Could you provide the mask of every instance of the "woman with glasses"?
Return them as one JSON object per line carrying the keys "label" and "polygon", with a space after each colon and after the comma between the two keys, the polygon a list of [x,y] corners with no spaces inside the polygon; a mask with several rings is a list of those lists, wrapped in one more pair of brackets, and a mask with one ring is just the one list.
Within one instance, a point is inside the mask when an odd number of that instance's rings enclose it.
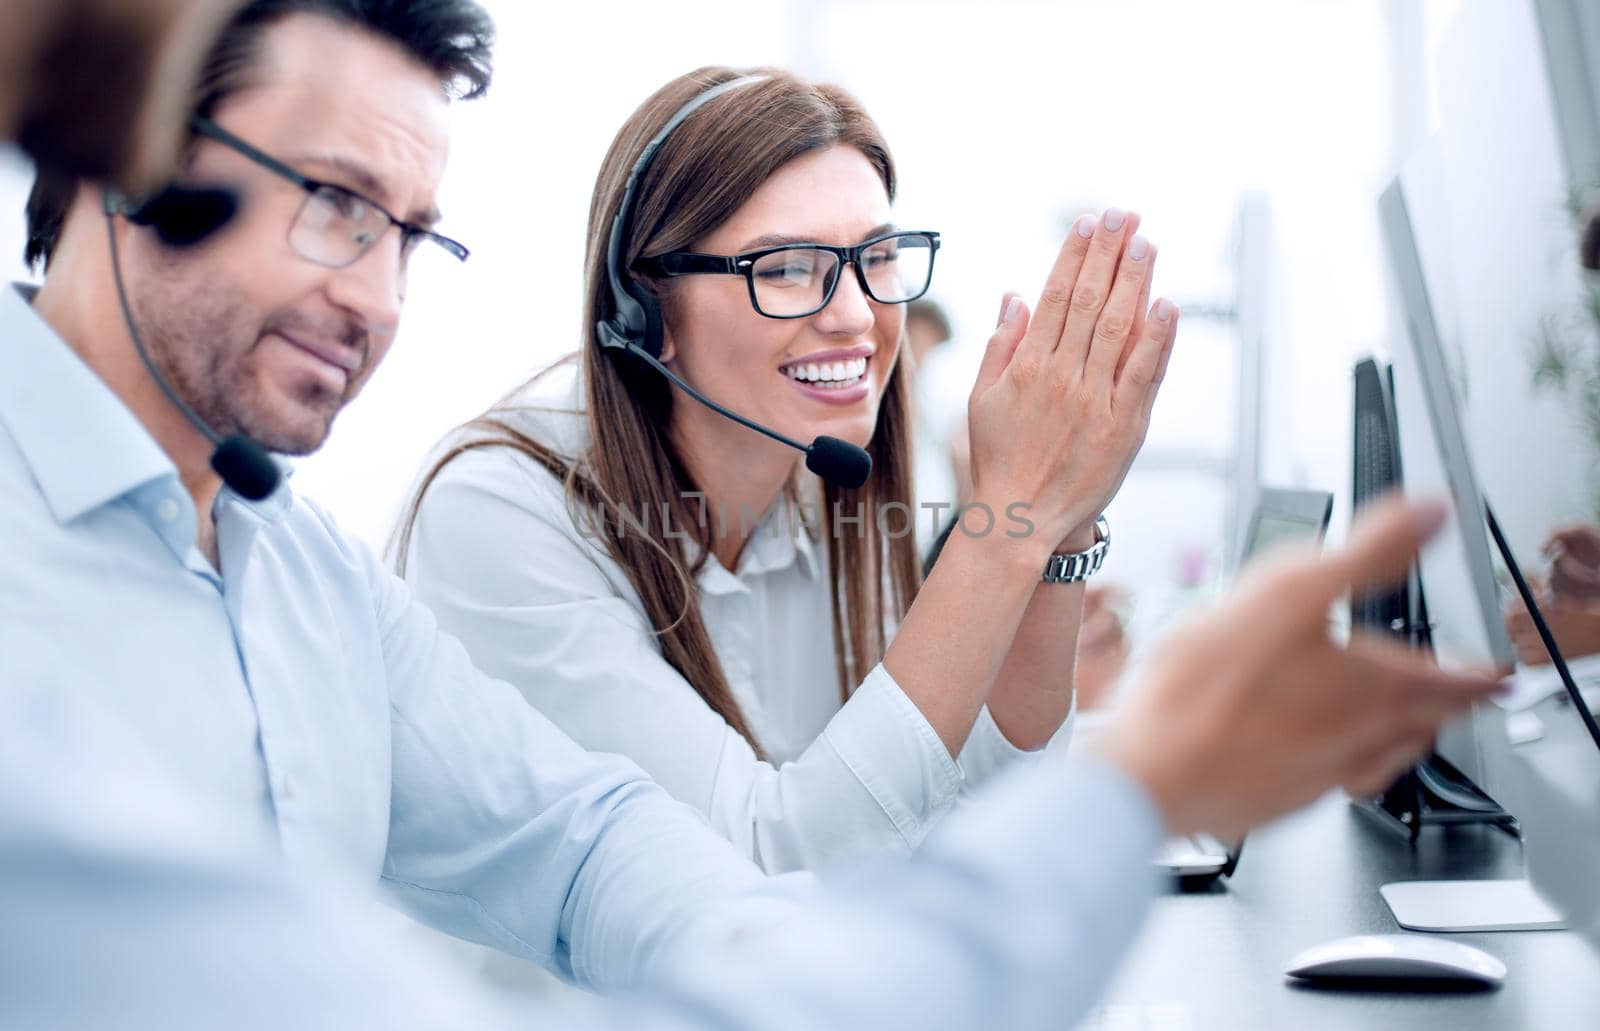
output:
{"label": "woman with glasses", "polygon": [[[1177,310],[1166,300],[1147,307],[1155,248],[1134,233],[1138,217],[1113,210],[1074,226],[1034,312],[1008,295],[969,406],[975,495],[926,583],[920,581],[912,520],[939,521],[941,512],[911,510],[909,389],[901,356],[906,304],[929,289],[940,235],[893,224],[894,164],[877,127],[848,93],[780,71],[709,68],[670,81],[633,113],[606,154],[590,209],[582,347],[575,358],[542,374],[447,439],[403,518],[394,550],[403,575],[484,670],[509,682],[585,747],[626,754],[771,872],[913,847],[960,792],[1044,746],[1069,719],[1084,577],[1110,544],[1102,515],[1139,447],[1176,329]],[[825,482],[808,472],[793,449],[690,398],[660,368],[700,395],[792,440],[836,437],[870,454],[871,473],[858,488]],[[619,331],[627,305],[642,309],[657,355]]]}

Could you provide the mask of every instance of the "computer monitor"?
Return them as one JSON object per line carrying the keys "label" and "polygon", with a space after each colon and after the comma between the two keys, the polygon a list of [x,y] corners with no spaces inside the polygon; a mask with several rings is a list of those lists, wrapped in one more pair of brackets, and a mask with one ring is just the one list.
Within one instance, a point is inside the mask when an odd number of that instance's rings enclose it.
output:
{"label": "computer monitor", "polygon": [[[1408,412],[1424,412],[1429,447],[1420,449],[1421,463],[1406,459],[1411,490],[1417,490],[1417,466],[1440,473],[1457,509],[1448,537],[1423,554],[1425,573],[1434,589],[1434,637],[1442,657],[1511,670],[1515,659],[1502,621],[1486,529],[1489,511],[1478,489],[1402,186],[1398,180],[1383,193],[1380,206],[1385,242],[1405,312],[1409,345],[1396,354],[1397,413],[1404,424]],[[1593,888],[1600,844],[1592,819],[1600,794],[1593,753],[1544,755],[1545,765],[1521,762],[1511,752],[1505,721],[1491,708],[1474,711],[1472,724],[1480,731],[1466,738],[1475,779],[1514,804],[1520,818],[1534,879],[1578,929],[1600,942],[1600,894]],[[1428,890],[1457,912],[1472,908],[1481,882],[1435,882]],[[1462,587],[1446,596],[1438,588],[1441,576],[1452,577]],[[1514,557],[1495,526],[1503,558],[1515,573]],[[1528,924],[1502,917],[1502,927],[1550,926],[1550,922]],[[1584,710],[1582,721],[1600,744],[1600,732]],[[1576,709],[1584,705],[1569,677],[1565,678]],[[1519,577],[1519,586],[1530,609],[1538,608]],[[1493,768],[1495,780],[1483,781],[1484,768]],[[1395,918],[1404,926],[1411,926],[1398,910]],[[1562,744],[1570,746],[1577,735],[1567,734]],[[1504,882],[1485,882],[1487,887],[1504,887]],[[1415,384],[1409,401],[1406,384]]]}
{"label": "computer monitor", "polygon": [[1435,650],[1443,661],[1509,670],[1515,666],[1515,654],[1503,622],[1484,516],[1485,508],[1470,459],[1403,188],[1398,178],[1381,194],[1380,211],[1384,241],[1402,305],[1408,345],[1395,354],[1396,410],[1409,477],[1407,487],[1412,493],[1449,493],[1455,514],[1438,541],[1424,552],[1421,563],[1423,580],[1430,585],[1434,603],[1430,612]]}
{"label": "computer monitor", "polygon": [[1315,490],[1273,488],[1261,488],[1247,531],[1240,561],[1241,566],[1281,542],[1291,540],[1312,540],[1320,542],[1325,534],[1331,515],[1333,498],[1330,492]]}
{"label": "computer monitor", "polygon": [[[1392,367],[1367,357],[1356,364],[1353,384],[1352,511],[1358,513],[1365,505],[1389,493],[1404,488],[1403,470],[1395,405]],[[1362,593],[1351,598],[1351,626],[1391,634],[1419,645],[1428,645],[1426,606],[1418,573],[1413,569],[1405,583],[1393,588]]]}
{"label": "computer monitor", "polygon": [[[1371,360],[1357,365],[1353,475],[1356,509],[1377,494],[1402,487],[1413,495],[1450,495],[1456,514],[1437,542],[1427,549],[1398,593],[1352,600],[1352,625],[1387,631],[1433,651],[1443,662],[1511,669],[1514,655],[1501,617],[1479,495],[1439,345],[1439,332],[1403,190],[1398,179],[1379,200],[1384,236],[1404,312],[1408,344],[1397,349],[1394,366],[1386,370]],[[1433,753],[1363,806],[1415,840],[1427,825],[1489,823],[1513,831],[1516,821],[1496,800],[1482,743],[1496,728],[1480,726],[1485,714],[1475,712],[1438,734]]]}
{"label": "computer monitor", "polygon": [[[1357,802],[1362,809],[1415,841],[1426,827],[1445,824],[1490,823],[1511,830],[1515,819],[1444,753],[1462,758],[1477,772],[1480,764],[1475,731],[1468,726],[1436,742],[1435,750],[1377,794]],[[1354,374],[1352,473],[1353,511],[1358,514],[1367,503],[1405,486],[1392,368],[1369,357],[1357,363]],[[1428,611],[1420,573],[1415,564],[1400,587],[1354,595],[1350,603],[1352,629],[1391,635],[1420,648],[1433,648]]]}
{"label": "computer monitor", "polygon": [[[1322,542],[1331,516],[1333,496],[1325,491],[1277,488],[1261,488],[1252,512],[1238,564],[1242,567],[1280,543],[1293,540]],[[1169,839],[1157,855],[1155,865],[1174,877],[1182,888],[1191,890],[1211,886],[1219,878],[1232,877],[1242,853],[1244,836],[1228,842],[1204,833]]]}
{"label": "computer monitor", "polygon": [[[1452,656],[1510,672],[1516,664],[1499,605],[1494,568],[1490,561],[1488,538],[1490,533],[1523,602],[1535,620],[1573,706],[1595,744],[1600,747],[1600,726],[1592,717],[1539,612],[1539,606],[1487,502],[1479,492],[1455,395],[1426,289],[1401,186],[1398,181],[1385,192],[1381,202],[1386,239],[1405,301],[1409,336],[1422,393],[1449,489],[1456,507],[1456,519],[1476,620],[1461,611],[1459,620],[1430,627],[1436,639],[1446,639],[1456,646]],[[1442,568],[1449,572],[1453,563],[1446,562]]]}

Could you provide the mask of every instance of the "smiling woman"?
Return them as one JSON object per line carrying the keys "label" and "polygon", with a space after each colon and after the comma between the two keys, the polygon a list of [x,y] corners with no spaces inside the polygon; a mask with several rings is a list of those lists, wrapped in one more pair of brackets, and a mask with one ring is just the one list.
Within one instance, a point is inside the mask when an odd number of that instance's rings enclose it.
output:
{"label": "smiling woman", "polygon": [[[974,505],[926,584],[919,584],[911,506],[907,370],[899,361],[907,303],[929,288],[939,234],[894,227],[895,164],[875,123],[847,92],[778,70],[704,69],[668,82],[623,125],[603,163],[590,210],[585,323],[590,329],[578,357],[541,375],[446,440],[420,485],[395,542],[399,568],[482,669],[511,683],[587,748],[627,754],[770,871],[913,847],[961,790],[1040,748],[1068,719],[1083,583],[1039,583],[1051,553],[1104,551],[1102,513],[1140,444],[1178,320],[1164,301],[1145,319],[1155,248],[1134,233],[1139,218],[1114,210],[1069,234],[1034,319],[1020,299],[1008,298],[972,401]],[[790,438],[838,437],[872,455],[871,477],[855,490],[807,475],[791,449],[696,403],[680,403],[655,361],[696,392]],[[609,337],[630,302],[641,307],[644,345],[623,351]],[[639,157],[665,131],[651,161]]]}

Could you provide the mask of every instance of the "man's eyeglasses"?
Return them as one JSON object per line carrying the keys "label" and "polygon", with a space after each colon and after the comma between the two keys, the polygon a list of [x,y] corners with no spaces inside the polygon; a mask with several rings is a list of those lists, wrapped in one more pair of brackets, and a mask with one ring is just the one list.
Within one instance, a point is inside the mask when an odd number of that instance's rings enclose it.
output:
{"label": "man's eyeglasses", "polygon": [[863,292],[878,303],[907,303],[925,294],[931,282],[934,256],[940,244],[938,232],[904,231],[885,234],[852,247],[807,244],[776,246],[729,257],[681,251],[639,260],[634,267],[648,275],[671,277],[702,274],[734,274],[746,277],[752,306],[762,316],[780,319],[803,318],[820,312],[832,299],[844,265],[852,265]]}
{"label": "man's eyeglasses", "polygon": [[342,186],[312,179],[231,133],[209,119],[198,116],[191,121],[195,132],[222,144],[300,188],[307,194],[290,228],[288,240],[292,248],[303,258],[326,267],[342,268],[353,264],[373,247],[391,225],[401,232],[402,261],[408,260],[420,243],[433,243],[458,260],[465,261],[471,252],[462,244],[422,226],[400,220],[372,200]]}

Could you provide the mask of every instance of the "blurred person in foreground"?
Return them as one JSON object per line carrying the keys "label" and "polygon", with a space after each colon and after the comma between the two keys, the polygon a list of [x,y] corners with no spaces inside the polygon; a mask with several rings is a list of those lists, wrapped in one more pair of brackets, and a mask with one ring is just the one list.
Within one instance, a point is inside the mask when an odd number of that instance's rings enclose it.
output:
{"label": "blurred person in foreground", "polygon": [[115,183],[136,192],[158,186],[170,173],[182,138],[196,75],[224,20],[244,0],[9,0],[0,10],[0,140],[13,140],[41,167]]}

